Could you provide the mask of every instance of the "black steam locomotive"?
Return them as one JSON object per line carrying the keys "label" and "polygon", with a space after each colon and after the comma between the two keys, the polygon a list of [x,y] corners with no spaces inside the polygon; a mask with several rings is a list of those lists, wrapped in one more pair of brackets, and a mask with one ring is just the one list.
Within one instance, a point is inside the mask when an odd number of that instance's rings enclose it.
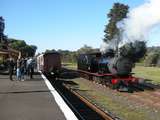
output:
{"label": "black steam locomotive", "polygon": [[[108,53],[104,55],[101,55],[101,53],[91,53],[89,54],[81,54],[78,59],[78,69],[94,73],[97,73],[101,74],[110,73],[114,75],[123,76],[129,75],[131,72],[133,67],[133,63],[130,59],[120,56],[114,56],[113,57],[114,53],[109,53],[108,55]],[[108,50],[111,51],[113,50]]]}
{"label": "black steam locomotive", "polygon": [[[78,70],[82,75],[82,73],[88,75],[90,79],[91,78],[94,79],[98,77],[99,81],[100,82],[104,84],[110,83],[118,88],[123,85],[124,86],[128,86],[130,85],[138,82],[138,79],[132,76],[132,69],[135,65],[135,62],[139,61],[144,55],[146,51],[146,49],[145,42],[140,41],[136,41],[136,42],[127,44],[122,47],[116,53],[114,50],[110,49],[106,50],[106,53],[104,54],[99,53],[101,52],[86,54],[80,54],[78,58]],[[104,79],[108,77],[111,79]]]}

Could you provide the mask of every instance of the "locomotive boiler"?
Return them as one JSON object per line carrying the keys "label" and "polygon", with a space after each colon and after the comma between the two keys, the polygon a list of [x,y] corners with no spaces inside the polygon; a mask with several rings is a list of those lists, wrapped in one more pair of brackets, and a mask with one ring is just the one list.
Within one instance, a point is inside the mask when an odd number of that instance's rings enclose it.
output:
{"label": "locomotive boiler", "polygon": [[93,53],[89,54],[81,54],[78,59],[78,69],[94,73],[104,74],[106,73],[110,73],[114,75],[122,76],[129,75],[131,72],[134,64],[133,63],[129,58],[127,58],[120,56],[114,56],[116,57],[111,56],[101,55],[101,53]]}

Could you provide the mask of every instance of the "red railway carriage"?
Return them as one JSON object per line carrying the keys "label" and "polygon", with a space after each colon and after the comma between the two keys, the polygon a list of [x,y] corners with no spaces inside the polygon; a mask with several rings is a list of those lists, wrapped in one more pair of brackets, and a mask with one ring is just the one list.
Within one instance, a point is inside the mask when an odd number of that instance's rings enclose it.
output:
{"label": "red railway carriage", "polygon": [[61,68],[61,58],[59,53],[57,52],[51,52],[53,53],[48,53],[42,54],[37,57],[37,69],[38,71],[42,71],[43,73],[50,74],[54,74],[58,69],[58,72]]}

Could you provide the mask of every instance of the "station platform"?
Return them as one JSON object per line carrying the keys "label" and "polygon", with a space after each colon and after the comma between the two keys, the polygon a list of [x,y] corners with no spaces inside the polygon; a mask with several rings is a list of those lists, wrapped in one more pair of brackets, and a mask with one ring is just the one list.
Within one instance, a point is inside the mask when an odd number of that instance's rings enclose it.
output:
{"label": "station platform", "polygon": [[56,102],[52,94],[45,83],[45,82],[41,75],[34,75],[34,79],[27,79],[24,81],[17,81],[14,75],[13,78],[14,81],[10,81],[8,75],[0,75],[0,120],[66,120],[65,113],[63,112],[62,111]]}

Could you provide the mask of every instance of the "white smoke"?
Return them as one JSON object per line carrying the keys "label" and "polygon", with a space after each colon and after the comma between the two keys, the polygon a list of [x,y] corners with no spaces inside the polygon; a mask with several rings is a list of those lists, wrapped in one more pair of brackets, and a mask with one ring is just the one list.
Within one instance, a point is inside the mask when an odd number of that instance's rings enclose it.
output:
{"label": "white smoke", "polygon": [[[145,3],[133,9],[128,13],[127,18],[121,21],[117,24],[117,26],[121,31],[122,35],[121,36],[120,46],[128,42],[132,42],[136,40],[143,41],[148,41],[149,37],[149,34],[152,30],[153,29],[159,25],[160,25],[160,0],[146,0]],[[118,37],[117,40],[119,41]],[[109,44],[108,46],[110,46]]]}
{"label": "white smoke", "polygon": [[117,36],[115,36],[112,40],[112,41],[107,42],[109,43],[103,42],[100,47],[100,52],[103,54],[105,54],[108,49],[111,49],[116,50],[116,46],[118,43],[117,44],[118,40],[117,42]]}
{"label": "white smoke", "polygon": [[122,28],[123,34],[122,44],[126,43],[127,42],[131,42],[136,40],[143,41],[147,41],[149,37],[149,33],[158,25],[160,24],[160,12],[159,14],[160,8],[160,0],[146,0],[146,2],[144,4],[137,7],[131,10],[128,15],[127,19],[125,19],[119,23],[118,27],[120,26],[121,30]]}

